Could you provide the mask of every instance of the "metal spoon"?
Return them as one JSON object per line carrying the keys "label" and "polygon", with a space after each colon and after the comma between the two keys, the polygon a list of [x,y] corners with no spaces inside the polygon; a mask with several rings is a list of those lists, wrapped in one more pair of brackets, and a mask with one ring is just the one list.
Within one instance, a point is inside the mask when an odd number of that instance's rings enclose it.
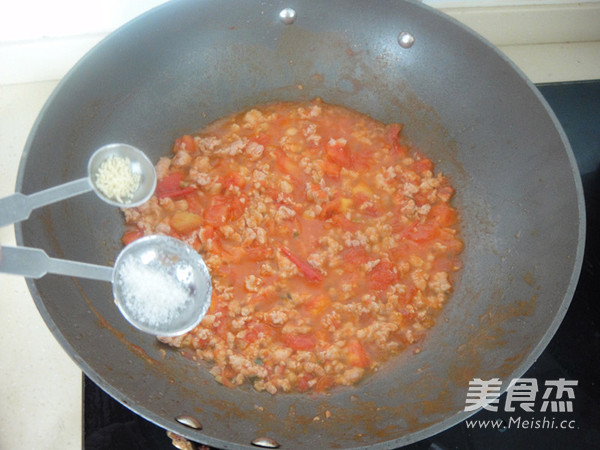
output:
{"label": "metal spoon", "polygon": [[[123,207],[134,207],[146,202],[152,195],[156,186],[156,173],[153,165],[144,153],[135,147],[126,144],[114,143],[101,147],[93,153],[88,163],[88,176],[29,195],[19,193],[0,199],[0,227],[24,220],[28,218],[32,210],[50,204],[93,190],[101,200],[114,206]],[[137,190],[127,202],[121,203],[112,198],[107,197],[96,185],[96,175],[103,162],[112,157],[125,157],[129,159],[132,173],[140,175],[140,182]]]}
{"label": "metal spoon", "polygon": [[[207,266],[201,256],[190,246],[175,238],[159,235],[142,237],[128,245],[120,252],[113,268],[109,267],[48,257],[43,250],[35,248],[0,246],[0,272],[38,279],[49,273],[79,277],[111,282],[116,303],[123,316],[135,327],[145,332],[159,336],[173,336],[182,334],[192,329],[202,320],[210,305],[212,290],[212,285]],[[160,296],[161,291],[166,292],[167,296]]]}

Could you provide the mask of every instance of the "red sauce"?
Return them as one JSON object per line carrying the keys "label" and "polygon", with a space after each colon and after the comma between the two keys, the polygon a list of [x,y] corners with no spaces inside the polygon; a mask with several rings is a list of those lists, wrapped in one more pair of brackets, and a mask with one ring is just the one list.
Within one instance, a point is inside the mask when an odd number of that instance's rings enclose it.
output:
{"label": "red sauce", "polygon": [[454,191],[446,177],[435,172],[434,163],[419,152],[402,144],[400,124],[385,125],[360,113],[318,101],[269,104],[219,120],[193,136],[187,135],[175,141],[172,158],[163,158],[157,165],[159,180],[155,195],[145,206],[125,211],[129,228],[123,237],[125,243],[146,234],[166,233],[188,242],[203,255],[211,271],[214,287],[211,310],[197,328],[182,337],[161,339],[214,363],[211,372],[220,383],[233,387],[248,381],[259,391],[322,391],[338,385],[352,385],[407,346],[421,339],[452,292],[452,274],[461,267],[458,257],[464,244],[457,236],[458,213],[450,203]]}

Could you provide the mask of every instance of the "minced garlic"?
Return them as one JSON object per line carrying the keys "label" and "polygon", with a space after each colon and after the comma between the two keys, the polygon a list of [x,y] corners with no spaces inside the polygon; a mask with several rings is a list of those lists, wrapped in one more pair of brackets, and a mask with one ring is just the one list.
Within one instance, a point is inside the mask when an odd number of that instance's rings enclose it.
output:
{"label": "minced garlic", "polygon": [[107,197],[118,202],[118,203],[128,204],[139,187],[141,176],[132,172],[129,158],[123,157],[111,156],[101,164],[96,174],[96,187]]}

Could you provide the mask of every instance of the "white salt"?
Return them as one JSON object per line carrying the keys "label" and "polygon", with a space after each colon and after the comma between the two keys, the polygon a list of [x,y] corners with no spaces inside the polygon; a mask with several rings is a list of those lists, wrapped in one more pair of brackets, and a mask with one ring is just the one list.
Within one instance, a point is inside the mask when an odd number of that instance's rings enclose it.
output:
{"label": "white salt", "polygon": [[165,268],[144,264],[134,258],[129,258],[123,262],[119,272],[119,281],[123,298],[120,299],[124,308],[139,322],[153,327],[163,324],[168,324],[179,316],[191,300],[190,295],[185,285],[189,281],[189,277],[181,277],[182,273],[189,272],[192,268],[177,267],[174,274],[168,273]]}

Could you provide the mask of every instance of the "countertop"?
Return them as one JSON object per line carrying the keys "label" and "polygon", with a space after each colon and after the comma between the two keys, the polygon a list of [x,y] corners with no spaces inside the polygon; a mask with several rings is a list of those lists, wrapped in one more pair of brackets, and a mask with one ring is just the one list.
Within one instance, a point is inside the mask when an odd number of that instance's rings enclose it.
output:
{"label": "countertop", "polygon": [[[0,366],[2,370],[0,381],[0,449],[81,449],[82,399],[81,371],[63,350],[54,338],[39,314],[23,278],[0,274],[0,334],[4,349],[0,354]],[[19,161],[29,132],[41,108],[56,85],[57,80],[0,87],[0,198],[14,193]],[[0,244],[5,245],[15,245],[14,226],[0,228]]]}
{"label": "countertop", "polygon": [[[2,298],[0,302],[0,331],[3,347],[0,357],[1,376],[0,383],[0,449],[58,449],[65,450],[82,448],[82,373],[53,337],[39,314],[23,278],[0,274],[0,286]],[[29,132],[40,110],[60,80],[0,85],[0,198],[14,193],[19,162]],[[600,42],[580,42],[576,43],[550,43],[519,45],[509,43],[498,47],[535,83],[592,79],[600,79]],[[0,244],[15,245],[14,227],[0,227]],[[0,57],[0,67],[4,63]]]}

